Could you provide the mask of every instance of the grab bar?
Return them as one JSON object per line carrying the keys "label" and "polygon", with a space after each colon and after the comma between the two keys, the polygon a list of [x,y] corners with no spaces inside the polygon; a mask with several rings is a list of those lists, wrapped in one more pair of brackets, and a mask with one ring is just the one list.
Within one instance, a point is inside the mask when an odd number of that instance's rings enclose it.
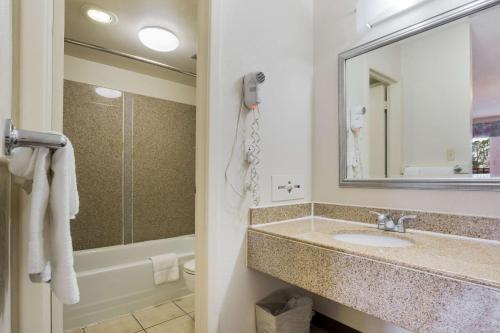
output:
{"label": "grab bar", "polygon": [[17,129],[13,124],[11,119],[6,119],[4,126],[4,155],[10,155],[13,149],[19,147],[44,147],[52,149],[57,149],[65,147],[67,143],[67,140],[65,136],[58,134],[40,132]]}

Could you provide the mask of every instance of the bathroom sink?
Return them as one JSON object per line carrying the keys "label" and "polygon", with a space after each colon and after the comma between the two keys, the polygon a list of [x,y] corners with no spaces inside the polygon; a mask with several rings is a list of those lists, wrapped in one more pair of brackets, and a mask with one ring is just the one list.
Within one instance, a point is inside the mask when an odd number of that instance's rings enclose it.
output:
{"label": "bathroom sink", "polygon": [[389,235],[380,235],[365,233],[341,233],[333,235],[333,239],[348,243],[359,245],[378,247],[405,247],[413,245],[411,241],[403,239],[398,237],[394,237]]}

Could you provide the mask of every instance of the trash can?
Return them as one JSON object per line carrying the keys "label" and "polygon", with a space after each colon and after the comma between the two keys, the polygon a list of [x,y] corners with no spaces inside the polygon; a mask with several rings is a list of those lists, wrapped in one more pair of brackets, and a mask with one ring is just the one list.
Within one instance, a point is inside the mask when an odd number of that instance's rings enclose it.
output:
{"label": "trash can", "polygon": [[292,289],[284,289],[276,292],[259,301],[256,305],[256,319],[257,333],[310,333],[310,324],[313,314],[312,307],[313,303],[310,297],[301,295]]}

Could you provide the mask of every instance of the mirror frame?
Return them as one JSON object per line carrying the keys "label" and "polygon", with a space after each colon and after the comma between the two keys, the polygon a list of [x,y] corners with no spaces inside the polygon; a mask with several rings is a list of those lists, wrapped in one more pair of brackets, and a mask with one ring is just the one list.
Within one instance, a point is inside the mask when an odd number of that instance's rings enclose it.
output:
{"label": "mirror frame", "polygon": [[413,36],[463,18],[473,14],[500,4],[500,0],[477,0],[430,18],[421,22],[343,52],[338,55],[339,82],[338,80],[339,112],[338,118],[339,124],[339,187],[372,188],[428,189],[453,190],[473,190],[500,191],[500,178],[493,179],[427,178],[411,179],[395,178],[347,179],[347,128],[345,128],[347,114],[346,105],[346,61],[355,57]]}

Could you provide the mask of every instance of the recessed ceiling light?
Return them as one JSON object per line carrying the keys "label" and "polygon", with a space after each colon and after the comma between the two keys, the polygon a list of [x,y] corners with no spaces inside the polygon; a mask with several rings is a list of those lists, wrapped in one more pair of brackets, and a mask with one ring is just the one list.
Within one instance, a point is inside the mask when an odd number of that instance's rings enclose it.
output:
{"label": "recessed ceiling light", "polygon": [[117,90],[107,88],[103,87],[96,87],[95,90],[96,93],[101,96],[107,98],[118,98],[122,96],[122,92]]}
{"label": "recessed ceiling light", "polygon": [[147,47],[153,50],[161,52],[169,52],[175,50],[179,45],[179,40],[177,36],[171,32],[163,28],[159,27],[146,27],[139,30],[138,36],[141,42]]}
{"label": "recessed ceiling light", "polygon": [[83,13],[90,19],[98,23],[105,24],[112,24],[117,23],[118,19],[116,15],[113,13],[96,6],[87,4],[82,7],[82,9]]}

